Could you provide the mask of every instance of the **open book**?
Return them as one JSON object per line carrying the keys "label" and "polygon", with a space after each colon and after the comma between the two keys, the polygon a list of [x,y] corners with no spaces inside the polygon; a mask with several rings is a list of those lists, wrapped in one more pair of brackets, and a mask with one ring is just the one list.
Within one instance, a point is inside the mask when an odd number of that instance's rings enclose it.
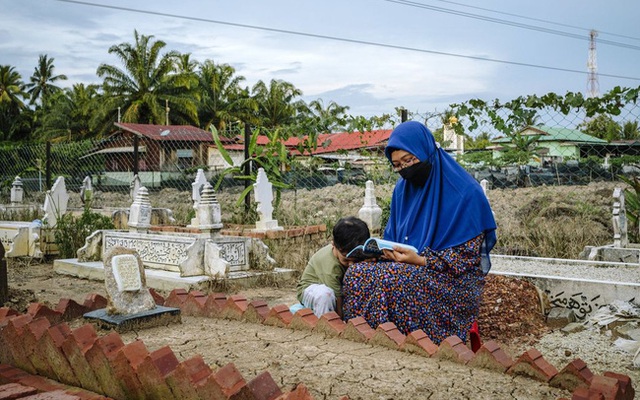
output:
{"label": "open book", "polygon": [[415,247],[410,245],[377,238],[370,238],[362,245],[358,245],[345,256],[349,258],[361,260],[372,258],[377,258],[383,255],[383,250],[386,249],[393,250],[394,245],[395,246],[406,248],[414,251],[418,254],[418,250]]}

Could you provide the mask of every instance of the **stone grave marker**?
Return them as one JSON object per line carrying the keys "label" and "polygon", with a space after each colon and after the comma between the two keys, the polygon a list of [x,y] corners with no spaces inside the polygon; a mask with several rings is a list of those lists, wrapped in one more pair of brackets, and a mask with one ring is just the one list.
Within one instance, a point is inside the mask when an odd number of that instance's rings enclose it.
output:
{"label": "stone grave marker", "polygon": [[148,191],[143,185],[137,192],[137,196],[131,206],[129,214],[128,225],[130,231],[145,232],[151,227],[151,216],[152,208],[149,200]]}
{"label": "stone grave marker", "polygon": [[[203,192],[205,186],[208,182],[203,170],[204,169],[198,169],[195,180],[192,184],[192,195],[193,207],[196,211],[196,215],[197,213],[198,207],[200,203]],[[191,219],[191,227],[198,227],[199,220],[197,216]]]}
{"label": "stone grave marker", "polygon": [[56,226],[58,218],[64,215],[67,211],[69,196],[66,189],[65,181],[63,176],[59,176],[56,180],[51,190],[47,191],[43,208],[45,213],[43,220],[48,228],[53,228]]}
{"label": "stone grave marker", "polygon": [[382,209],[377,205],[377,201],[375,195],[374,183],[370,179],[366,182],[364,203],[363,207],[359,209],[358,217],[366,223],[372,233],[379,233],[381,229],[381,223]]}
{"label": "stone grave marker", "polygon": [[92,182],[90,177],[86,176],[83,181],[80,193],[80,197],[83,204],[87,204],[91,202],[93,189],[92,188]]}
{"label": "stone grave marker", "polygon": [[105,286],[107,294],[107,307],[84,314],[85,318],[94,320],[101,326],[107,328],[115,328],[118,332],[180,322],[180,312],[178,308],[165,307],[157,305],[146,284],[146,278],[143,264],[141,258],[135,250],[118,246],[114,246],[105,253],[104,260]]}
{"label": "stone grave marker", "polygon": [[136,174],[130,184],[130,199],[135,200],[138,194],[139,189],[142,187],[141,181],[138,175]]}
{"label": "stone grave marker", "polygon": [[11,196],[10,200],[12,205],[19,205],[23,203],[23,198],[24,194],[23,187],[23,183],[20,177],[16,176],[12,184],[11,192],[10,196]]}
{"label": "stone grave marker", "polygon": [[255,199],[257,203],[257,211],[260,219],[256,223],[256,231],[277,230],[281,230],[284,228],[278,226],[278,222],[272,219],[273,207],[272,203],[273,199],[272,185],[269,181],[266,173],[263,168],[259,168],[256,182],[254,185]]}

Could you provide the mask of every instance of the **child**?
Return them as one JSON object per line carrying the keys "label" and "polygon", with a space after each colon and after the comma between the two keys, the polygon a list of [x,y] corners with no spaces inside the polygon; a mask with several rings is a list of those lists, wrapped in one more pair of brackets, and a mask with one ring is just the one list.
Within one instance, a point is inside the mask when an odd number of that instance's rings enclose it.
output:
{"label": "child", "polygon": [[292,312],[304,307],[312,309],[317,317],[334,310],[342,318],[342,279],[348,267],[354,260],[347,259],[346,255],[356,246],[364,243],[371,236],[368,227],[364,221],[355,217],[344,217],[337,222],[332,231],[333,239],[332,243],[318,250],[310,259],[297,286],[297,297],[302,307],[292,306]]}

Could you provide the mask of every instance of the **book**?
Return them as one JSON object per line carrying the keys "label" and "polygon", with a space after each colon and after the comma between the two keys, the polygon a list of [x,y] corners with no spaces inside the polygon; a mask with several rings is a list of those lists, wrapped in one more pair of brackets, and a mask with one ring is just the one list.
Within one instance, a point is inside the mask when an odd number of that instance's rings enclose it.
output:
{"label": "book", "polygon": [[383,255],[383,250],[386,249],[392,250],[396,246],[412,250],[417,253],[419,252],[415,247],[410,245],[377,238],[370,238],[362,245],[358,245],[347,254],[345,257],[360,260],[372,258],[377,258]]}

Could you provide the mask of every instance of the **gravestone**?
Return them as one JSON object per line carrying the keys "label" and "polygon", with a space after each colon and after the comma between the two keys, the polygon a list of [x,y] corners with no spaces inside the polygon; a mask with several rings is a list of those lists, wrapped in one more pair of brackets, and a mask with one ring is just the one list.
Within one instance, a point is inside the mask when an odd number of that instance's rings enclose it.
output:
{"label": "gravestone", "polygon": [[154,309],[156,306],[155,302],[146,285],[143,263],[136,251],[131,249],[116,246],[109,249],[106,253],[104,259],[105,284],[107,293],[108,304],[106,310],[109,315],[131,314]]}
{"label": "gravestone", "polygon": [[269,181],[267,176],[263,168],[259,168],[256,182],[254,185],[255,199],[257,203],[257,211],[260,219],[256,222],[256,227],[255,231],[281,230],[284,228],[278,226],[278,222],[272,219],[273,207],[272,203],[273,197],[272,185]]}
{"label": "gravestone", "polygon": [[7,265],[5,257],[5,252],[4,248],[0,243],[0,307],[6,302],[8,301],[8,282]]}
{"label": "gravestone", "polygon": [[614,233],[613,244],[614,247],[627,247],[629,243],[628,238],[625,199],[624,193],[622,189],[618,187],[615,187],[613,195],[614,199],[613,208],[613,215],[612,220]]}
{"label": "gravestone", "polygon": [[202,191],[202,197],[198,199],[195,218],[197,226],[203,234],[211,236],[218,236],[220,230],[223,226],[221,219],[221,208],[218,202],[213,188],[210,183],[206,182]]}
{"label": "gravestone", "polygon": [[83,181],[83,182],[80,193],[80,198],[83,204],[88,204],[91,202],[93,190],[92,187],[92,182],[90,177],[86,176]]}
{"label": "gravestone", "polygon": [[23,183],[20,177],[17,175],[12,184],[10,201],[13,206],[21,205],[23,202],[24,191],[23,190]]}
{"label": "gravestone", "polygon": [[359,210],[358,217],[368,225],[369,229],[372,234],[379,233],[381,229],[381,223],[382,209],[377,204],[375,193],[374,185],[373,181],[369,180],[366,182],[364,204]]}
{"label": "gravestone", "polygon": [[193,207],[196,212],[196,217],[192,218],[190,227],[198,227],[198,220],[197,213],[199,203],[200,203],[204,187],[208,182],[203,170],[202,169],[198,169],[195,180],[192,184],[192,195]]}
{"label": "gravestone", "polygon": [[180,308],[165,307],[156,305],[154,299],[146,285],[146,279],[144,267],[141,259],[135,250],[122,247],[113,247],[105,253],[104,260],[105,287],[107,294],[107,307],[84,314],[84,317],[95,322],[101,327],[108,329],[114,329],[119,332],[123,332],[135,329],[146,328],[180,322]]}
{"label": "gravestone", "polygon": [[47,191],[43,208],[45,214],[43,218],[45,225],[49,228],[53,228],[56,226],[58,218],[64,215],[67,211],[69,196],[67,192],[64,177],[60,176],[56,180],[51,190]]}
{"label": "gravestone", "polygon": [[142,187],[141,181],[138,175],[136,174],[130,184],[130,199],[135,200],[138,194],[139,189]]}
{"label": "gravestone", "polygon": [[148,191],[143,185],[137,192],[137,196],[131,206],[129,214],[128,225],[130,232],[147,232],[151,225],[151,214],[152,208],[149,200]]}

